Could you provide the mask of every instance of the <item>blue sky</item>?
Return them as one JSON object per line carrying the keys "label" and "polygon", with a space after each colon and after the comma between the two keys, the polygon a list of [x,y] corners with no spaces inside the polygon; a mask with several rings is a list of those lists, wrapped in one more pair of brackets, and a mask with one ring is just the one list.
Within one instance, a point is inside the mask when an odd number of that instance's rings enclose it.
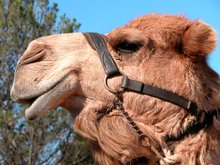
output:
{"label": "blue sky", "polygon": [[79,32],[87,32],[85,31],[93,32],[106,33],[112,30],[117,27],[122,25],[128,22],[134,18],[148,13],[159,13],[180,14],[184,15],[191,19],[200,19],[209,24],[218,32],[217,38],[218,40],[217,47],[214,52],[210,55],[209,59],[209,63],[212,68],[220,74],[220,13],[219,8],[220,4],[220,0],[135,0],[96,0],[51,0],[50,2],[54,2],[58,4],[59,10],[59,14],[66,13],[68,17],[75,17],[82,25]]}

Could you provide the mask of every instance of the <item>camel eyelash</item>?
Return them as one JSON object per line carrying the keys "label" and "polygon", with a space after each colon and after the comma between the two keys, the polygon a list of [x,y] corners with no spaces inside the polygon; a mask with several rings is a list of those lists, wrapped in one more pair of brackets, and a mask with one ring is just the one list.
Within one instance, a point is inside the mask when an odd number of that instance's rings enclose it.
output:
{"label": "camel eyelash", "polygon": [[142,45],[138,43],[128,42],[121,42],[123,43],[119,43],[116,47],[116,51],[118,54],[123,53],[133,53],[139,50],[141,46]]}

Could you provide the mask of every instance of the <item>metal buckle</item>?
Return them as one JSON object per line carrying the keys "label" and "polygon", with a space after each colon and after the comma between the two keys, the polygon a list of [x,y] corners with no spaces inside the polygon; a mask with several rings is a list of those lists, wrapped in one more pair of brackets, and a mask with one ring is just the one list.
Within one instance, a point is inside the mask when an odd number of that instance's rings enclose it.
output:
{"label": "metal buckle", "polygon": [[[124,90],[122,87],[121,90],[117,91],[112,89],[113,88],[110,88],[108,84],[108,80],[111,78],[113,78],[113,76],[110,77],[109,75],[105,75],[104,80],[104,84],[107,90],[115,95],[117,95],[119,93],[123,92]],[[118,75],[123,77],[123,79],[127,77],[124,73],[120,71],[120,75]],[[116,77],[115,75],[114,77]]]}
{"label": "metal buckle", "polygon": [[145,135],[142,133],[140,135],[139,133],[138,141],[141,146],[145,147],[149,147],[150,149],[151,146],[149,140],[149,138]]}

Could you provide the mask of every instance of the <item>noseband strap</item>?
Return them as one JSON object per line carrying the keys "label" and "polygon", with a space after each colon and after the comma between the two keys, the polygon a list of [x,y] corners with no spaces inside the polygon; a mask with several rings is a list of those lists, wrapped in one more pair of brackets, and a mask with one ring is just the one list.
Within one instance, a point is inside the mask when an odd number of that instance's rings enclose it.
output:
{"label": "noseband strap", "polygon": [[96,33],[84,33],[84,35],[88,41],[91,47],[96,50],[98,54],[107,77],[110,78],[120,74],[120,72],[115,62],[111,56],[107,48],[105,39],[100,34]]}

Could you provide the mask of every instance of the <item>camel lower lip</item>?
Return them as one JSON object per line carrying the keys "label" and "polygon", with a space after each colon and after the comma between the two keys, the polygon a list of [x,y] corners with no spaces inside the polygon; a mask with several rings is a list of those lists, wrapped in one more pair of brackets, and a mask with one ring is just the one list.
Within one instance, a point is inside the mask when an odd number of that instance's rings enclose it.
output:
{"label": "camel lower lip", "polygon": [[57,88],[52,88],[52,89],[45,93],[41,95],[34,99],[34,100],[30,106],[26,109],[25,114],[26,118],[29,120],[34,120],[39,118],[45,114],[46,112],[59,106],[60,102],[55,100],[59,100],[57,98],[57,91],[55,89]]}
{"label": "camel lower lip", "polygon": [[25,114],[26,118],[29,120],[34,120],[39,118],[44,115],[47,111],[54,109],[62,104],[66,98],[70,95],[72,91],[68,88],[63,88],[63,87],[65,83],[65,79],[61,81],[59,81],[61,82],[52,88],[47,92],[35,98],[34,102],[26,109]]}
{"label": "camel lower lip", "polygon": [[50,109],[49,106],[52,99],[52,97],[50,100],[50,96],[49,98],[48,93],[46,93],[42,95],[35,99],[33,103],[26,109],[25,114],[26,118],[29,120],[34,120],[40,117],[44,114]]}

